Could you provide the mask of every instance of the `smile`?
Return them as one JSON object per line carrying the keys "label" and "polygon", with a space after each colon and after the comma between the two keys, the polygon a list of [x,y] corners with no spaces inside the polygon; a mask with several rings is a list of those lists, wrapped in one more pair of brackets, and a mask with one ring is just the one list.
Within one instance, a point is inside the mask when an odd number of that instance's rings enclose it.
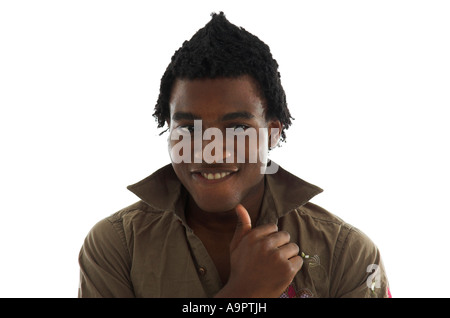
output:
{"label": "smile", "polygon": [[240,170],[236,168],[231,168],[226,169],[220,168],[209,168],[209,167],[205,169],[203,168],[198,169],[194,169],[191,171],[192,175],[197,181],[204,182],[207,184],[222,182],[230,178]]}
{"label": "smile", "polygon": [[216,180],[221,179],[231,174],[231,172],[224,172],[208,173],[202,172],[201,174],[205,179],[212,180]]}

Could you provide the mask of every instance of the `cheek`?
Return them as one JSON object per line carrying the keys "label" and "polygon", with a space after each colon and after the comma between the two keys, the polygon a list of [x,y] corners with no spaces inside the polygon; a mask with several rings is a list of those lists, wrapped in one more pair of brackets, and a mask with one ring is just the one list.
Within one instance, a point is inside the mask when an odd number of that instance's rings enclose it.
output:
{"label": "cheek", "polygon": [[190,194],[197,192],[194,182],[193,183],[192,175],[189,171],[189,165],[184,163],[182,163],[176,164],[172,162],[172,166],[177,177],[180,182],[188,191]]}
{"label": "cheek", "polygon": [[[186,170],[185,164],[182,163],[178,164],[172,162],[172,166],[174,170],[175,173],[180,181],[186,179]],[[184,183],[183,181],[182,183]]]}
{"label": "cheek", "polygon": [[268,139],[269,139],[266,128],[262,130],[261,129],[259,134],[258,141],[258,154],[260,161],[260,162],[265,163],[267,162],[267,158],[269,149],[269,143]]}
{"label": "cheek", "polygon": [[168,150],[170,158],[173,164],[186,163],[190,163],[194,161],[192,155],[193,151],[192,147],[193,145],[193,140],[189,134],[182,134],[175,132],[171,131],[167,141],[168,146]]}
{"label": "cheek", "polygon": [[234,157],[234,162],[241,163],[248,163],[252,164],[257,163],[263,163],[263,164],[267,161],[268,149],[268,140],[267,129],[263,128],[258,129],[260,130],[253,129],[249,129],[243,134],[236,136],[231,137],[227,137],[226,141],[227,145],[227,150],[233,149]]}

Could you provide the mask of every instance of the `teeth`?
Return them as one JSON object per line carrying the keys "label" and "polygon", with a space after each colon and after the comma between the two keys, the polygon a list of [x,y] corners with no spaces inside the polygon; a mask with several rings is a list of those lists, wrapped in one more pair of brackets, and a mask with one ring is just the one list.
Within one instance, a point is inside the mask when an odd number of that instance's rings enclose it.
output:
{"label": "teeth", "polygon": [[209,180],[213,180],[220,179],[230,174],[232,172],[210,173],[203,173],[203,172],[201,173],[203,177]]}

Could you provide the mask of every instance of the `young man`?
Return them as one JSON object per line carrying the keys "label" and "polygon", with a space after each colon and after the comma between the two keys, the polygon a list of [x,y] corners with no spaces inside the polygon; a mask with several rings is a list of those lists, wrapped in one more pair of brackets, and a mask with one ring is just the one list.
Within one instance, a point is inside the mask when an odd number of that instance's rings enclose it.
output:
{"label": "young man", "polygon": [[285,131],[292,123],[276,62],[272,57],[268,46],[255,36],[229,22],[222,13],[212,15],[211,21],[176,51],[161,81],[160,93],[154,113],[160,127],[168,125],[170,133],[168,140],[172,162],[141,181],[127,188],[142,200],[97,223],[89,233],[79,255],[81,273],[79,297],[380,297],[390,296],[386,277],[378,249],[363,233],[320,207],[307,201],[323,190],[300,179],[267,160],[267,152],[286,138]]}

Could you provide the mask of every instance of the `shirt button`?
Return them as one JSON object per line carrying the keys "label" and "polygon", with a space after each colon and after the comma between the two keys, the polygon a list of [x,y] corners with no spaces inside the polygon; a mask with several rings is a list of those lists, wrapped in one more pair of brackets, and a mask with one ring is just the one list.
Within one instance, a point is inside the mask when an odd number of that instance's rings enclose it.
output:
{"label": "shirt button", "polygon": [[198,273],[202,276],[205,276],[206,272],[206,268],[202,267],[199,267],[198,271],[200,272]]}

